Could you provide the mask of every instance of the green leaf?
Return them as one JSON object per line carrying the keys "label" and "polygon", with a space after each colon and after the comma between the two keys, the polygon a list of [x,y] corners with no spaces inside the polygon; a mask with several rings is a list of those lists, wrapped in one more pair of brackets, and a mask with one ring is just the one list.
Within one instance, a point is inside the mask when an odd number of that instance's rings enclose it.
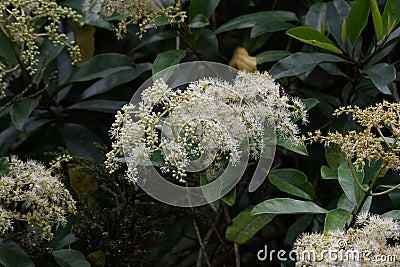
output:
{"label": "green leaf", "polygon": [[199,14],[204,15],[208,20],[218,5],[220,1],[221,0],[192,0],[190,1],[189,12],[189,20],[192,21]]}
{"label": "green leaf", "polygon": [[324,49],[335,53],[342,54],[343,52],[337,47],[335,45],[329,38],[320,32],[310,27],[305,26],[301,26],[287,31],[288,35],[303,42],[314,46],[319,47]]}
{"label": "green leaf", "polygon": [[54,250],[60,249],[77,241],[78,240],[79,240],[74,234],[70,233],[67,234],[67,235],[58,240],[54,240],[48,244],[48,247],[50,247]]}
{"label": "green leaf", "polygon": [[73,105],[68,107],[68,109],[80,109],[93,111],[107,113],[116,113],[116,111],[122,108],[122,106],[128,103],[124,101],[106,100],[102,100],[98,99],[100,100],[90,100],[79,102]]}
{"label": "green leaf", "polygon": [[151,63],[144,63],[142,64],[138,64],[133,68],[126,69],[115,73],[106,78],[100,80],[95,82],[82,92],[81,99],[85,99],[90,97],[104,93],[116,87],[129,82],[135,79],[145,72],[151,69]]}
{"label": "green leaf", "polygon": [[90,263],[85,260],[85,256],[79,251],[71,249],[63,249],[59,250],[56,250],[52,252],[52,254],[58,264],[62,267],[90,267]]}
{"label": "green leaf", "polygon": [[243,244],[252,238],[252,237],[275,217],[275,215],[269,214],[264,214],[253,216],[249,213],[251,212],[251,207],[250,207],[240,213],[232,220],[232,224],[227,227],[226,234],[226,240],[236,243],[240,245]]}
{"label": "green leaf", "polygon": [[32,261],[27,254],[18,244],[11,240],[6,240],[2,238],[0,238],[0,264],[6,267],[35,267],[34,263]]}
{"label": "green leaf", "polygon": [[209,20],[202,14],[197,14],[188,25],[188,27],[193,28],[202,28],[210,24]]}
{"label": "green leaf", "polygon": [[292,224],[288,229],[286,235],[286,239],[289,244],[293,244],[299,234],[303,233],[311,223],[313,218],[313,215],[303,215]]}
{"label": "green leaf", "polygon": [[386,218],[393,218],[395,220],[400,220],[400,210],[393,210],[388,212],[387,212],[381,215],[381,217]]}
{"label": "green leaf", "polygon": [[344,153],[342,152],[338,146],[334,145],[325,148],[325,157],[327,161],[330,168],[334,171],[336,171],[341,164],[345,161],[346,161]]}
{"label": "green leaf", "polygon": [[269,50],[256,55],[257,63],[258,65],[269,62],[277,61],[291,55],[292,53],[287,51],[281,50]]}
{"label": "green leaf", "polygon": [[348,19],[344,18],[342,23],[341,34],[341,39],[345,47],[346,45],[347,47],[348,39],[348,33],[347,20]]}
{"label": "green leaf", "polygon": [[[18,51],[20,50],[16,44],[15,42],[10,42],[10,41],[3,32],[3,31],[0,30],[0,44],[1,42],[0,49],[0,61],[1,61],[5,64],[10,64],[14,65],[18,64],[18,61],[13,51],[13,46],[15,46],[15,50]],[[4,60],[1,59],[4,58]]]}
{"label": "green leaf", "polygon": [[369,12],[370,8],[369,5],[369,1],[365,0],[355,0],[350,10],[348,21],[347,20],[349,38],[352,45],[354,46],[361,34],[362,30],[366,27],[368,20]]}
{"label": "green leaf", "polygon": [[3,175],[8,175],[9,171],[9,161],[7,157],[1,157],[0,160],[0,178]]}
{"label": "green leaf", "polygon": [[219,209],[219,205],[220,203],[219,199],[215,201],[212,201],[216,195],[221,197],[222,193],[223,187],[221,179],[214,180],[216,181],[215,186],[211,187],[209,186],[207,187],[203,185],[205,185],[211,182],[212,181],[209,181],[205,175],[201,175],[200,178],[200,182],[202,193],[204,197],[213,209],[216,211]]}
{"label": "green leaf", "polygon": [[39,103],[39,99],[32,99],[28,98],[14,104],[11,107],[10,113],[12,122],[16,129],[20,131],[25,131],[25,127],[29,117],[33,111],[38,105]]}
{"label": "green leaf", "polygon": [[159,72],[164,69],[177,64],[186,56],[186,52],[183,50],[168,50],[157,55],[157,56],[153,64],[153,66],[152,71],[153,75]]}
{"label": "green leaf", "polygon": [[327,7],[326,3],[322,3],[318,2],[311,6],[307,13],[304,24],[305,26],[309,26],[323,33],[322,29],[323,23],[326,19],[326,13]]}
{"label": "green leaf", "polygon": [[[363,192],[359,187],[354,179],[350,168],[348,162],[344,162],[339,166],[338,171],[338,180],[345,194],[350,201],[351,202],[356,205],[359,205],[362,197],[364,193]],[[357,178],[361,184],[363,183],[364,173],[363,171],[360,172],[356,170],[356,169],[353,165],[352,167]]]}
{"label": "green leaf", "polygon": [[203,29],[201,32],[199,37],[197,41],[197,48],[202,55],[206,58],[210,60],[214,60],[218,59],[219,53],[219,43],[215,33],[208,29]]}
{"label": "green leaf", "polygon": [[88,61],[79,66],[74,70],[69,78],[66,83],[78,82],[87,81],[98,78],[105,78],[110,76],[121,71],[131,69],[135,67],[134,63],[130,57],[121,54],[115,53],[105,53],[103,54],[97,55]]}
{"label": "green leaf", "polygon": [[275,199],[270,199],[263,202],[255,206],[251,211],[251,215],[266,214],[324,214],[328,212],[328,211],[319,206],[312,202],[308,201],[303,201],[287,198],[273,198]]}
{"label": "green leaf", "polygon": [[373,21],[376,39],[379,40],[383,37],[383,28],[382,17],[379,10],[377,0],[370,0],[370,7]]}
{"label": "green leaf", "polygon": [[351,212],[355,209],[356,205],[351,202],[346,196],[344,193],[343,193],[339,199],[337,205],[337,209],[343,209],[348,211]]}
{"label": "green leaf", "polygon": [[330,180],[331,179],[338,179],[337,173],[327,166],[325,166],[325,165],[321,167],[320,170],[321,175],[322,179]]}
{"label": "green leaf", "polygon": [[326,62],[345,62],[345,60],[336,56],[324,53],[308,53],[298,52],[294,54],[283,59],[279,61],[270,69],[269,73],[276,79],[292,76],[296,76],[301,77],[305,75],[307,76],[313,71],[315,67],[321,63]]}
{"label": "green leaf", "polygon": [[277,136],[276,142],[277,142],[276,144],[285,148],[298,154],[308,156],[308,154],[306,146],[303,144],[296,146],[295,146],[288,140],[284,138],[278,137]]}
{"label": "green leaf", "polygon": [[236,188],[233,189],[227,194],[220,199],[225,202],[227,205],[232,206],[235,204],[236,198]]}
{"label": "green leaf", "polygon": [[292,195],[300,197],[308,200],[312,200],[315,196],[314,188],[310,182],[309,183],[305,174],[295,169],[276,169],[278,170],[273,170],[269,172],[268,178],[271,183],[275,186],[282,191]]}
{"label": "green leaf", "polygon": [[265,20],[254,25],[254,26],[251,31],[250,36],[251,39],[255,38],[263,34],[286,30],[290,29],[294,27],[294,25],[287,22],[278,20],[271,19],[269,20]]}
{"label": "green leaf", "polygon": [[130,50],[128,54],[132,54],[139,49],[153,43],[165,40],[174,38],[177,36],[177,32],[174,30],[163,30],[165,31],[157,32],[158,33],[151,32],[150,34],[148,33],[143,34],[143,36],[141,39],[141,43],[132,48],[132,50]]}
{"label": "green leaf", "polygon": [[348,221],[349,221],[351,217],[351,213],[349,211],[342,209],[335,209],[330,211],[326,214],[326,215],[324,227],[324,233],[338,229],[339,230],[343,230],[343,229]]}
{"label": "green leaf", "polygon": [[364,69],[360,70],[360,72],[368,75],[368,77],[373,83],[381,93],[390,95],[392,94],[390,88],[389,90],[389,86],[393,81],[396,77],[396,71],[395,67],[386,63],[381,63],[374,65],[370,66],[366,66]]}
{"label": "green leaf", "polygon": [[389,35],[398,24],[400,21],[400,11],[399,13],[400,7],[400,1],[398,0],[387,0],[386,3],[382,17],[383,28],[383,32],[387,35]]}
{"label": "green leaf", "polygon": [[294,13],[286,11],[264,11],[255,13],[243,15],[236,17],[217,28],[215,32],[217,34],[232,30],[240,29],[251,28],[258,24],[262,23],[266,21],[297,21],[297,17]]}

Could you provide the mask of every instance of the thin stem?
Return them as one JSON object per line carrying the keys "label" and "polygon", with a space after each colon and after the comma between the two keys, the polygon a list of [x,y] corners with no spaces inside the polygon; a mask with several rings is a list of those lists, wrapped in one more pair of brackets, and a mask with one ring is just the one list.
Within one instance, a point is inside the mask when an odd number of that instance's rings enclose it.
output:
{"label": "thin stem", "polygon": [[348,164],[351,171],[352,176],[359,188],[365,193],[367,193],[367,191],[360,182],[357,177],[354,170],[352,161],[351,160],[350,158],[348,161]]}
{"label": "thin stem", "polygon": [[393,191],[399,188],[400,188],[400,184],[397,185],[389,189],[382,192],[376,193],[371,193],[371,196],[379,196],[384,195]]}

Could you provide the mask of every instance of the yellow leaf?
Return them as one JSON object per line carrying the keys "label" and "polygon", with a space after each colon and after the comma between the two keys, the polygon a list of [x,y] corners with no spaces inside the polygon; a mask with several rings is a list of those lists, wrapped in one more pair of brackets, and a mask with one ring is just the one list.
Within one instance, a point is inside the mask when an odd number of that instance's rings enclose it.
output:
{"label": "yellow leaf", "polygon": [[229,66],[236,68],[240,70],[256,71],[257,69],[257,61],[256,57],[254,57],[250,56],[248,52],[245,48],[241,47],[238,47],[235,51],[232,58],[229,63]]}

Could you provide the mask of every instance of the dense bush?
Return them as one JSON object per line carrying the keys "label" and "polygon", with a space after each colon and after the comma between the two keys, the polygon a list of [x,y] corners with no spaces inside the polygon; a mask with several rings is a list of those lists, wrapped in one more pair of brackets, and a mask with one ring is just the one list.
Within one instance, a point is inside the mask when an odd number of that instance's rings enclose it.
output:
{"label": "dense bush", "polygon": [[[400,61],[400,0],[271,1],[249,0],[119,1],[74,0],[18,1],[0,2],[0,180],[0,266],[280,266],[295,266],[295,262],[280,260],[277,255],[262,262],[258,257],[261,250],[323,249],[345,240],[346,246],[338,245],[342,249],[362,249],[373,245],[373,255],[388,253],[397,259],[382,266],[398,266],[400,251],[396,243],[399,234],[400,204],[399,178],[400,100],[397,75]],[[192,208],[173,207],[153,199],[135,185],[136,169],[124,164],[125,145],[141,147],[141,156],[146,155],[165,178],[178,185],[203,185],[213,181],[241,153],[239,143],[245,132],[252,146],[250,161],[236,186],[226,195],[204,206]],[[242,70],[232,86],[213,80],[202,80],[181,92],[160,83],[144,93],[140,129],[134,133],[130,114],[135,108],[127,104],[135,92],[149,77],[176,64],[195,61],[214,61]],[[223,103],[234,109],[247,128],[233,136],[226,135],[216,123],[189,125],[184,109],[175,112],[183,116],[170,121],[163,118],[178,107],[177,103],[190,103],[197,115],[224,113],[215,103]],[[273,124],[277,131],[276,152],[266,180],[252,193],[248,189],[266,141],[261,138],[264,122]],[[205,171],[191,174],[182,171],[188,158],[196,159],[208,149],[216,151],[217,160]],[[174,134],[163,140],[159,127],[185,121],[184,137]],[[41,188],[52,185],[56,196],[46,196]],[[162,150],[171,148],[172,142],[177,152],[173,157]],[[153,94],[162,94],[161,101],[151,102]],[[378,266],[376,262],[362,262],[362,266]],[[352,260],[337,266],[355,266]],[[240,97],[226,94],[226,87]],[[305,259],[297,264],[316,264]],[[229,129],[236,129],[232,118]],[[128,151],[139,158],[137,150]]]}

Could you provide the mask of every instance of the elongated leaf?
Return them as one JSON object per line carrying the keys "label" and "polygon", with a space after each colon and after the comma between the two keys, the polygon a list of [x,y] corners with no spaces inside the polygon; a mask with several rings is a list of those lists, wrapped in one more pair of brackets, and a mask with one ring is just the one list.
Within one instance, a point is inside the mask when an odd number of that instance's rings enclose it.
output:
{"label": "elongated leaf", "polygon": [[252,237],[275,217],[275,215],[269,214],[264,214],[253,216],[250,215],[251,207],[250,207],[240,213],[232,220],[232,224],[227,228],[226,233],[226,239],[229,241],[234,242],[240,245],[243,244],[252,238]]}
{"label": "elongated leaf", "polygon": [[368,20],[369,12],[370,8],[369,5],[369,1],[365,0],[355,0],[355,1],[352,6],[350,11],[347,24],[348,26],[348,32],[350,41],[353,46],[354,46],[358,39],[361,34],[362,30],[366,27]]}
{"label": "elongated leaf", "polygon": [[293,145],[289,140],[279,137],[277,137],[276,144],[285,148],[298,154],[307,156],[308,154],[306,146],[303,144],[296,146]]}
{"label": "elongated leaf", "polygon": [[218,5],[220,1],[221,0],[192,0],[190,1],[189,12],[189,18],[191,22],[198,14],[204,15],[208,20]]}
{"label": "elongated leaf", "polygon": [[63,249],[59,250],[56,250],[52,252],[52,254],[58,264],[62,267],[90,267],[90,263],[85,260],[85,256],[79,251],[71,249]]}
{"label": "elongated leaf", "polygon": [[251,28],[260,23],[267,21],[297,21],[297,17],[294,13],[286,11],[264,11],[260,12],[254,13],[239,16],[227,22],[216,29],[215,33],[217,34],[232,30],[239,29]]}
{"label": "elongated leaf", "polygon": [[323,53],[308,53],[298,52],[294,54],[283,59],[279,61],[270,69],[269,73],[276,79],[283,78],[281,77],[296,76],[307,75],[319,64],[325,62],[344,62],[345,60],[336,56]]}
{"label": "elongated leaf", "polygon": [[70,109],[80,109],[94,111],[108,113],[114,113],[118,110],[122,108],[123,104],[124,105],[128,103],[124,101],[106,100],[89,100],[85,101],[79,102],[67,108]]}
{"label": "elongated leaf", "polygon": [[337,146],[331,146],[325,148],[325,157],[327,161],[330,168],[334,171],[336,171],[341,164],[346,160],[343,152],[341,152],[340,148]]}
{"label": "elongated leaf", "polygon": [[393,210],[388,212],[387,212],[381,215],[381,217],[386,218],[393,218],[395,220],[400,220],[400,210]]}
{"label": "elongated leaf", "polygon": [[386,3],[382,17],[383,28],[384,34],[390,34],[393,29],[397,26],[400,21],[400,11],[399,13],[400,7],[400,1],[398,0],[387,0]]}
{"label": "elongated leaf", "polygon": [[[344,162],[339,166],[338,171],[338,180],[344,192],[347,197],[353,204],[358,205],[364,193],[363,192],[359,187],[354,179],[350,168],[347,162]],[[362,170],[362,172],[358,172],[354,166],[353,167],[354,172],[361,185],[363,182],[364,174]]]}
{"label": "elongated leaf", "polygon": [[286,30],[294,28],[295,26],[285,21],[276,20],[270,19],[271,20],[267,20],[260,22],[258,22],[252,29],[250,34],[250,38],[252,39],[257,37],[263,34]]}
{"label": "elongated leaf", "polygon": [[144,63],[142,64],[137,64],[135,67],[123,70],[119,72],[113,74],[106,78],[104,78],[94,83],[85,90],[81,95],[81,99],[85,99],[96,95],[104,93],[118,86],[131,81],[138,77],[144,72],[151,69],[151,63]]}
{"label": "elongated leaf", "polygon": [[1,30],[0,33],[0,44],[1,42],[0,49],[0,61],[3,61],[3,63],[10,63],[14,65],[18,63],[17,57],[15,55],[13,51],[13,45],[16,46],[15,49],[15,51],[19,51],[21,49],[18,49],[16,43],[11,43]]}
{"label": "elongated leaf", "polygon": [[174,30],[165,30],[155,34],[153,33],[149,34],[151,35],[145,34],[143,34],[143,36],[141,39],[142,42],[134,47],[129,53],[130,54],[134,53],[136,51],[141,48],[153,43],[165,40],[174,38],[177,36],[177,32]]}
{"label": "elongated leaf", "polygon": [[390,95],[392,94],[389,88],[389,86],[393,81],[396,77],[396,71],[395,67],[386,63],[380,63],[372,66],[368,66],[361,70],[360,71],[365,74],[367,74],[369,78],[381,93]]}
{"label": "elongated leaf", "polygon": [[233,206],[235,204],[236,198],[236,188],[233,189],[227,194],[220,199],[230,206]]}
{"label": "elongated leaf", "polygon": [[168,50],[168,51],[158,54],[153,64],[153,68],[152,71],[153,75],[159,72],[164,69],[177,64],[186,56],[186,52],[183,50]]}
{"label": "elongated leaf", "polygon": [[344,193],[343,193],[339,199],[337,205],[337,209],[343,209],[348,211],[351,212],[355,209],[356,205],[351,202],[346,196]]}
{"label": "elongated leaf", "polygon": [[134,68],[135,64],[129,57],[121,54],[115,53],[106,53],[95,56],[91,59],[75,69],[67,81],[67,83],[87,81],[98,78],[104,78],[108,77],[113,74],[117,73],[123,70]]}
{"label": "elongated leaf", "polygon": [[58,240],[53,240],[50,244],[49,242],[48,246],[55,250],[60,249],[73,243],[77,241],[78,239],[74,234],[70,233],[69,233],[62,238]]}
{"label": "elongated leaf", "polygon": [[[347,20],[350,9],[350,5],[344,0],[334,0],[334,1],[326,3],[326,22],[328,31],[330,32],[335,39],[338,45],[343,49],[345,48],[344,41],[343,43],[341,37],[343,21]],[[347,33],[347,27],[346,29],[346,35]]]}
{"label": "elongated leaf", "polygon": [[322,30],[322,26],[324,22],[325,20],[326,22],[326,12],[327,8],[326,3],[322,3],[318,2],[311,6],[307,13],[304,24],[305,26],[309,26],[323,33],[321,30]]}
{"label": "elongated leaf", "polygon": [[39,103],[39,99],[24,99],[23,101],[13,104],[10,111],[11,119],[16,129],[20,131],[24,131],[27,122],[29,117],[33,111],[37,106]]}
{"label": "elongated leaf", "polygon": [[297,170],[293,169],[280,169],[276,170],[273,170],[269,172],[268,178],[271,183],[275,186],[282,191],[290,194],[296,196],[309,200],[313,200],[315,193],[312,184],[308,182],[307,178],[305,174]]}
{"label": "elongated leaf", "polygon": [[281,50],[270,50],[261,53],[256,56],[257,62],[257,64],[261,64],[269,62],[277,61],[291,55],[292,53],[287,51]]}
{"label": "elongated leaf", "polygon": [[351,217],[351,213],[349,211],[342,209],[336,209],[329,211],[326,215],[324,227],[324,233],[327,233],[328,231],[339,230],[343,230],[344,227]]}
{"label": "elongated leaf", "polygon": [[290,243],[288,244],[293,244],[299,234],[303,233],[311,223],[313,218],[313,215],[304,215],[298,219],[288,228],[286,236],[286,240]]}
{"label": "elongated leaf", "polygon": [[340,50],[340,49],[336,47],[334,43],[326,36],[320,32],[310,27],[305,26],[301,26],[287,31],[288,35],[305,43],[322,48],[329,51],[340,54],[344,53]]}
{"label": "elongated leaf", "polygon": [[273,198],[275,199],[270,199],[263,202],[255,206],[252,210],[250,215],[265,214],[263,213],[270,214],[324,214],[328,212],[328,211],[319,206],[312,202],[308,201],[303,201],[287,198]]}
{"label": "elongated leaf", "polygon": [[383,37],[383,28],[382,17],[379,10],[377,0],[370,0],[370,7],[373,21],[376,39],[379,40]]}
{"label": "elongated leaf", "polygon": [[208,29],[202,29],[201,33],[197,42],[197,48],[200,52],[205,58],[210,60],[214,60],[218,59],[219,51],[219,43],[215,33]]}
{"label": "elongated leaf", "polygon": [[18,244],[13,241],[0,238],[0,264],[6,267],[35,267],[34,263],[32,261],[26,253]]}

